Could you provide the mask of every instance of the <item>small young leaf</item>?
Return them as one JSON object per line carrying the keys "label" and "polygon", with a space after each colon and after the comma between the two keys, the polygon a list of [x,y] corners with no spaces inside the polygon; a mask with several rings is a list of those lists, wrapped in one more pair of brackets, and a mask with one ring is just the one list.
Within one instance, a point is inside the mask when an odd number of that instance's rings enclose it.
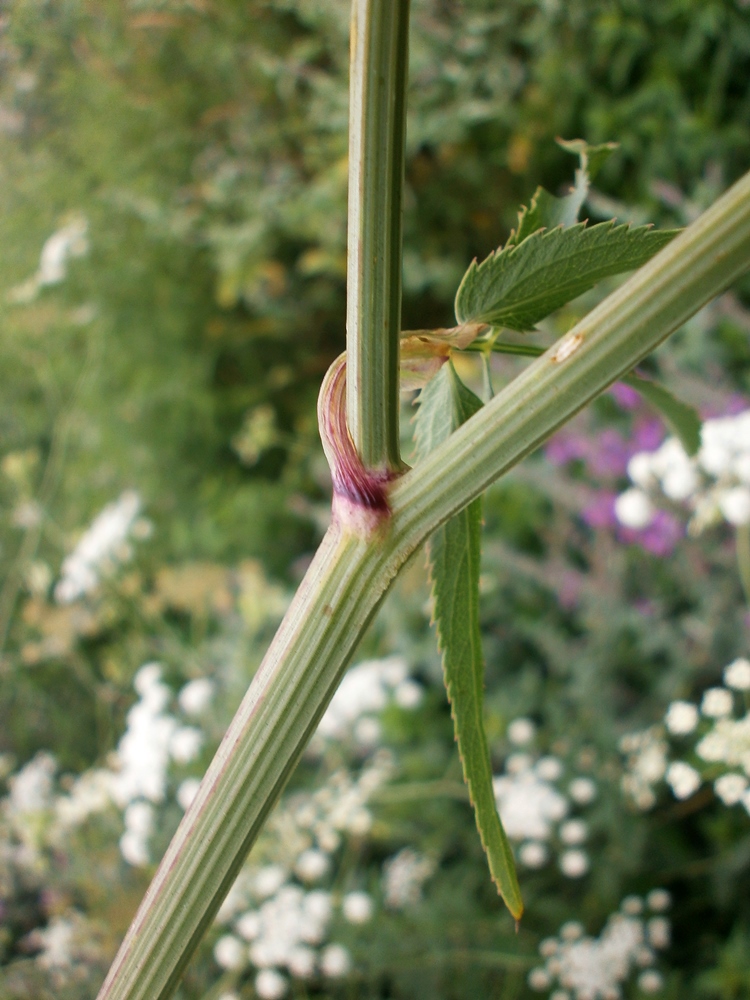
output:
{"label": "small young leaf", "polygon": [[[474,809],[476,822],[493,880],[512,915],[519,921],[523,908],[512,851],[502,826],[494,798],[490,758],[483,718],[484,669],[478,613],[481,527],[481,498],[452,518],[432,535],[428,549],[428,559],[433,591],[434,609],[446,683],[464,775]],[[424,457],[482,406],[481,401],[460,381],[450,361],[422,391],[416,425],[417,456]]]}
{"label": "small young leaf", "polygon": [[658,383],[631,373],[621,380],[639,392],[645,400],[658,410],[682,444],[687,454],[693,456],[699,451],[701,440],[701,420],[695,409],[675,396],[663,386]]}
{"label": "small young leaf", "polygon": [[537,322],[592,287],[603,278],[635,269],[645,263],[676,235],[677,230],[654,230],[647,226],[633,227],[606,222],[589,227],[584,224],[533,233],[520,243],[493,252],[480,264],[473,260],[457,292],[455,310],[458,323],[485,323],[509,328],[521,332],[533,329]]}
{"label": "small young leaf", "polygon": [[580,211],[588,195],[591,180],[619,144],[608,143],[590,147],[584,140],[577,139],[567,141],[558,139],[557,143],[565,150],[579,157],[579,167],[575,172],[575,182],[568,195],[561,197],[555,197],[542,187],[538,187],[528,207],[523,207],[519,214],[517,230],[512,231],[506,246],[517,245],[527,237],[541,228],[552,229],[558,226],[568,227],[574,225],[578,220]]}
{"label": "small young leaf", "polygon": [[554,196],[541,186],[537,188],[528,207],[523,207],[519,214],[518,227],[510,235],[506,247],[517,245],[529,236],[540,229],[550,230],[559,226],[568,227],[576,224],[580,210],[588,194],[588,181],[585,172],[576,170],[575,183],[568,195],[561,197]]}
{"label": "small young leaf", "polygon": [[589,182],[593,179],[607,160],[619,146],[615,141],[596,145],[590,145],[583,139],[564,140],[557,138],[556,142],[561,148],[570,153],[579,156],[580,170],[587,173]]}

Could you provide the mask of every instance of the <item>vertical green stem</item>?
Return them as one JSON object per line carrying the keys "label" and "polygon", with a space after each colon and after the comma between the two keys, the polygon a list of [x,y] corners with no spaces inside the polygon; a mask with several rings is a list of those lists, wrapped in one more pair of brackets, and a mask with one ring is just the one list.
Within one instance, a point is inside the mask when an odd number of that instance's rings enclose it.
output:
{"label": "vertical green stem", "polygon": [[398,424],[399,414],[398,377],[401,294],[402,199],[405,133],[405,98],[407,81],[409,0],[352,0],[350,109],[347,340],[347,424],[365,469],[396,473],[401,470]]}

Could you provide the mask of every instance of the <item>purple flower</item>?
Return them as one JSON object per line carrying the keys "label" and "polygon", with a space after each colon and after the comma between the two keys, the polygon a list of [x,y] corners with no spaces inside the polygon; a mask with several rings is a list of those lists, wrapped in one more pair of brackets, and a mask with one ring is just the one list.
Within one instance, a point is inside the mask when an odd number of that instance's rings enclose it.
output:
{"label": "purple flower", "polygon": [[664,424],[657,418],[641,418],[636,421],[631,439],[632,447],[632,454],[642,451],[655,451],[662,442],[665,436]]}
{"label": "purple flower", "polygon": [[616,527],[618,523],[615,514],[614,506],[617,494],[609,491],[601,491],[594,494],[591,502],[582,510],[581,515],[585,523],[593,529],[612,528]]}
{"label": "purple flower", "polygon": [[750,407],[750,403],[747,398],[738,393],[733,393],[726,399],[722,401],[722,405],[718,406],[709,406],[701,409],[700,413],[703,420],[719,418],[735,415],[742,412]]}
{"label": "purple flower", "polygon": [[614,428],[605,428],[590,436],[569,430],[560,432],[552,437],[546,446],[545,455],[552,465],[563,466],[575,460],[582,460],[591,476],[598,479],[619,479],[625,476],[628,461],[633,454],[640,451],[653,451],[660,445],[665,435],[663,424],[658,419],[640,418],[635,421],[632,435],[626,439]]}
{"label": "purple flower", "polygon": [[628,444],[616,430],[609,428],[602,431],[590,445],[587,466],[592,475],[597,476],[616,477],[625,476],[628,461],[631,456],[632,451]]}
{"label": "purple flower", "polygon": [[561,466],[575,460],[584,458],[587,454],[589,449],[589,442],[585,436],[567,431],[561,431],[553,436],[548,442],[545,449],[545,456],[554,466]]}
{"label": "purple flower", "polygon": [[638,544],[645,550],[658,557],[668,556],[674,549],[679,540],[684,536],[684,527],[681,521],[668,511],[657,510],[651,523],[644,530],[637,530],[618,526],[617,536],[620,540],[629,544]]}
{"label": "purple flower", "polygon": [[639,393],[631,387],[621,382],[613,384],[609,391],[620,408],[627,411],[636,409],[641,404],[641,398]]}

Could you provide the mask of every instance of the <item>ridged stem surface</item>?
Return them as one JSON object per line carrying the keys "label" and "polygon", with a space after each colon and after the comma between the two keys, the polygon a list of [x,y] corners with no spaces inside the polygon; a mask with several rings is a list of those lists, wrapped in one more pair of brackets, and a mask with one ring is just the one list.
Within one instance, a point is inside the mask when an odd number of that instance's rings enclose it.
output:
{"label": "ridged stem surface", "polygon": [[347,422],[357,450],[366,469],[394,473],[401,470],[399,451],[399,402],[398,373],[401,303],[402,227],[406,87],[407,83],[409,0],[352,0],[350,88],[348,256],[347,273],[347,354],[349,359],[347,389]]}

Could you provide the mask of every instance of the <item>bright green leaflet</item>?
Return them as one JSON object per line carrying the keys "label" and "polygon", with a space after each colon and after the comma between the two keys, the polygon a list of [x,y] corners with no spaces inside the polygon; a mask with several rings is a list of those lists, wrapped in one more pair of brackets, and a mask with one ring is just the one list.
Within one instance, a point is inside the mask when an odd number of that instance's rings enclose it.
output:
{"label": "bright green leaflet", "polygon": [[[459,752],[481,840],[487,856],[491,874],[503,899],[516,920],[520,919],[523,908],[512,851],[499,818],[493,794],[491,765],[483,718],[484,667],[479,622],[479,590],[481,523],[481,496],[436,530],[429,541],[428,556],[434,603],[434,614],[443,661],[445,683],[451,706]],[[482,407],[482,402],[460,381],[450,361],[428,384],[421,394],[415,434],[419,459],[423,458]]]}
{"label": "bright green leaflet", "polygon": [[590,227],[583,223],[565,228],[537,231],[519,243],[493,252],[480,265],[473,261],[463,278],[456,297],[455,310],[458,323],[485,323],[522,332],[533,329],[537,322],[592,287],[603,278],[636,269],[648,261],[677,234],[674,230],[654,230],[647,226],[637,227],[606,222]]}

